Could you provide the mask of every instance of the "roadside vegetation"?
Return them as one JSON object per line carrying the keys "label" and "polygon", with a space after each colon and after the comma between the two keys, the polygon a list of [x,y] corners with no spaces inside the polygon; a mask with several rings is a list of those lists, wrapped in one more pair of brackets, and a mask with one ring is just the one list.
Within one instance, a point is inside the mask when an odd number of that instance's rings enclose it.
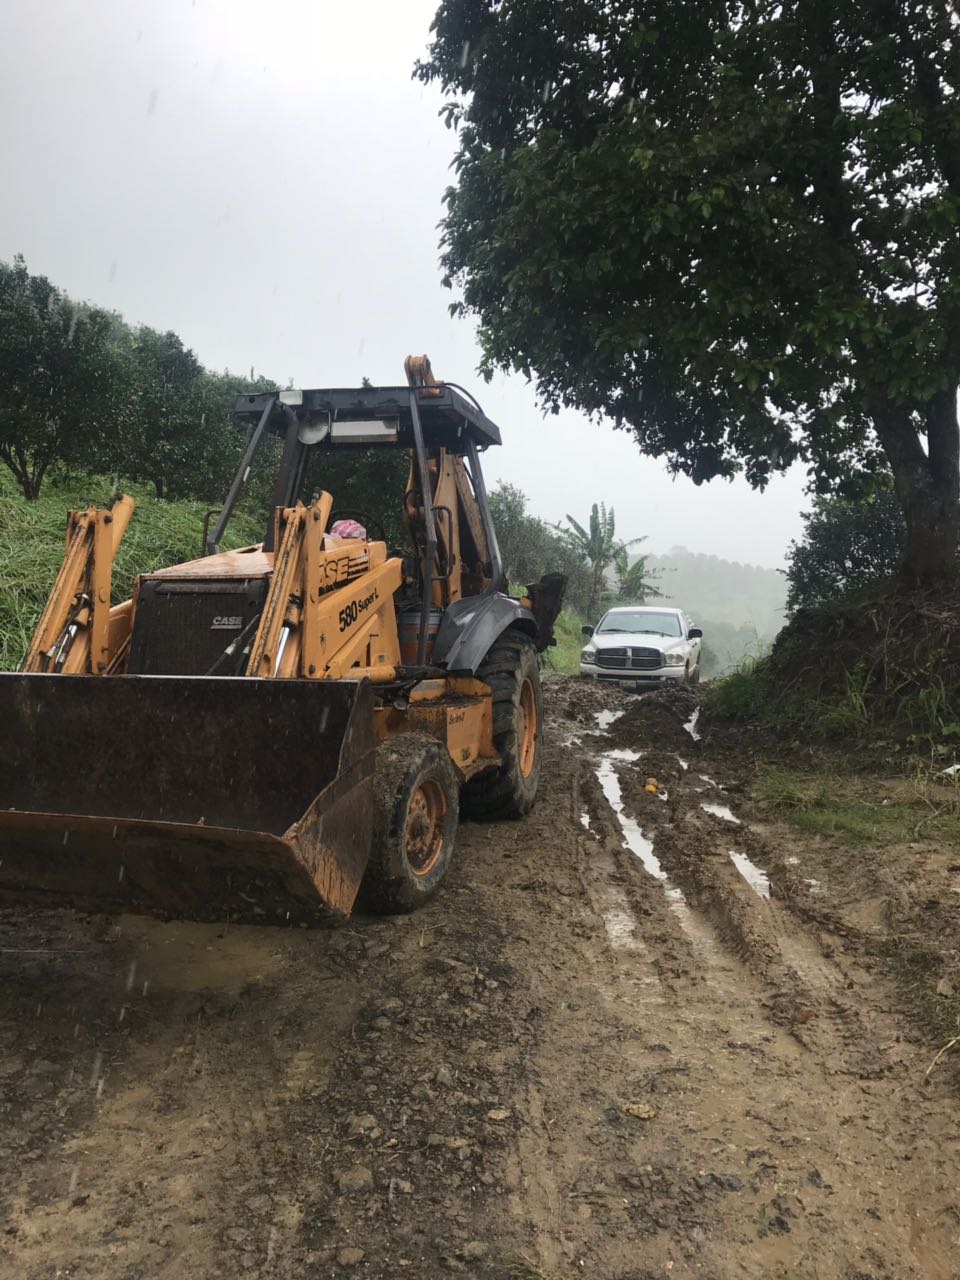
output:
{"label": "roadside vegetation", "polygon": [[[116,492],[111,482],[100,477],[75,478],[63,486],[50,482],[39,499],[27,503],[10,482],[0,477],[0,670],[15,668],[20,662],[63,559],[68,511],[94,505],[107,505]],[[113,594],[115,602],[129,597],[136,573],[149,571],[197,557],[201,552],[201,533],[208,504],[189,500],[169,502],[157,498],[147,488],[127,485],[125,489],[137,499],[137,510],[122,543],[114,565]],[[225,546],[239,546],[259,541],[264,532],[261,519],[243,511],[232,520]]]}
{"label": "roadside vegetation", "polygon": [[751,787],[752,797],[761,813],[781,819],[800,832],[832,836],[847,844],[883,841],[907,842],[928,839],[960,841],[960,786],[939,767],[918,763],[911,774],[888,782],[874,776],[838,775],[836,771],[799,773],[781,767],[762,769]]}
{"label": "roadside vegetation", "polygon": [[[960,776],[944,772],[942,762],[915,759],[911,767],[900,775],[845,767],[832,752],[814,768],[798,769],[782,766],[761,768],[750,788],[751,799],[762,817],[783,823],[800,837],[809,858],[812,841],[853,859],[874,858],[881,867],[904,850],[921,866],[926,858],[947,863],[946,874],[953,875],[960,865],[951,865],[943,852],[960,847]],[[906,904],[892,910],[888,931],[875,935],[869,948],[897,983],[904,1003],[920,1028],[942,1052],[956,1048],[960,1034],[960,959],[954,943],[953,902],[944,902],[932,884],[922,885],[919,900],[911,903],[912,884],[896,885]],[[842,880],[842,869],[834,858],[827,873]]]}

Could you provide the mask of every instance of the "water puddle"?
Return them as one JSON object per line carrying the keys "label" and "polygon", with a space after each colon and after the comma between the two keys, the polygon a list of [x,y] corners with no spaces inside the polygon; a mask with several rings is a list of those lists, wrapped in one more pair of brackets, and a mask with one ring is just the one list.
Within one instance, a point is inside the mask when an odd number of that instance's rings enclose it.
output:
{"label": "water puddle", "polygon": [[600,730],[604,731],[620,718],[624,715],[624,709],[618,710],[602,710],[596,713],[596,719]]}
{"label": "water puddle", "polygon": [[580,814],[580,822],[582,827],[588,832],[592,831],[591,820],[588,811],[584,809]]}
{"label": "water puddle", "polygon": [[689,767],[688,762],[678,755],[677,754],[676,758],[682,770],[685,772],[687,771]]}
{"label": "water puddle", "polygon": [[697,730],[697,726],[701,709],[698,706],[693,712],[691,717],[688,721],[684,723],[684,728],[690,735],[694,741],[701,741],[701,735]]}
{"label": "water puddle", "polygon": [[632,763],[638,761],[642,756],[642,752],[628,748],[617,748],[604,753],[604,758],[613,761]]}
{"label": "water puddle", "polygon": [[620,782],[615,767],[615,761],[625,759],[621,752],[604,753],[596,769],[596,775],[605,796],[616,816],[620,826],[623,843],[639,859],[648,873],[660,882],[666,882],[667,877],[653,851],[653,842],[644,835],[637,821],[625,813]]}
{"label": "water puddle", "polygon": [[729,806],[713,803],[709,803],[701,802],[701,809],[707,813],[735,825],[742,825],[740,820],[733,813]]}
{"label": "water puddle", "polygon": [[184,921],[163,922],[149,917],[119,916],[118,924],[123,937],[135,948],[128,990],[145,978],[151,987],[193,992],[208,989],[219,989],[234,992],[273,974],[280,966],[283,957],[272,936],[276,931],[256,926],[202,924]]}
{"label": "water puddle", "polygon": [[813,878],[807,878],[804,882],[808,887],[811,894],[821,894],[823,891],[822,883],[818,880]]}
{"label": "water puddle", "polygon": [[654,852],[653,842],[645,836],[638,822],[625,812],[620,782],[615,767],[617,762],[636,759],[640,753],[614,750],[603,754],[596,766],[596,775],[605,796],[618,821],[623,845],[638,858],[649,875],[661,884],[669,907],[675,914],[682,928],[701,955],[706,959],[714,950],[713,938],[706,926],[692,913],[681,889],[672,884]]}
{"label": "water puddle", "polygon": [[604,924],[609,940],[616,949],[629,950],[637,949],[637,941],[635,937],[636,919],[632,914],[624,910],[613,908],[604,912],[603,916]]}
{"label": "water puddle", "polygon": [[730,849],[729,857],[743,878],[753,891],[765,900],[771,897],[770,882],[768,874],[751,861],[746,855]]}
{"label": "water puddle", "polygon": [[700,780],[706,783],[710,786],[718,790],[723,790],[723,788],[714,780],[706,775],[699,775]]}

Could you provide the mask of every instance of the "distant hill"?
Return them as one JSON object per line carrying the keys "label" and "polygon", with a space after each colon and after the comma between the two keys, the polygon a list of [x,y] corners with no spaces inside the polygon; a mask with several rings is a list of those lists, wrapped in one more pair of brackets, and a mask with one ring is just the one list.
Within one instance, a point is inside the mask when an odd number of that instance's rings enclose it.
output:
{"label": "distant hill", "polygon": [[722,559],[716,556],[675,548],[663,556],[647,556],[647,563],[666,602],[682,606],[705,632],[705,674],[717,674],[734,666],[747,654],[767,647],[784,624],[784,608],[787,590],[786,578],[776,570]]}

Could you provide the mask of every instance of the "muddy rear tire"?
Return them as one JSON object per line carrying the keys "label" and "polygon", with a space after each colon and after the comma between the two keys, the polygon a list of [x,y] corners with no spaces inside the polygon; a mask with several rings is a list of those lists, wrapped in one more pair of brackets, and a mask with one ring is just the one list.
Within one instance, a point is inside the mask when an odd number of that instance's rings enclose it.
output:
{"label": "muddy rear tire", "polygon": [[383,914],[407,913],[432,898],[446,874],[453,854],[458,822],[459,782],[446,747],[430,736],[411,734],[390,739],[379,747],[376,756],[374,834],[372,850],[361,888],[361,900],[370,910]]}
{"label": "muddy rear tire", "polygon": [[465,815],[475,819],[492,820],[522,816],[532,809],[538,789],[541,765],[543,710],[539,666],[533,642],[522,633],[508,630],[495,642],[477,672],[477,677],[489,685],[493,692],[493,740],[503,764],[469,780],[461,790],[461,808]]}

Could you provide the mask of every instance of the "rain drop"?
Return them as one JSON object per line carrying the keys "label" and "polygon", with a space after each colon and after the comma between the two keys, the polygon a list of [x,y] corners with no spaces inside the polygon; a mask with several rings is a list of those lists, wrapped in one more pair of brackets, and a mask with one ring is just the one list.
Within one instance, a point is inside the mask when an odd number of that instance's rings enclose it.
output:
{"label": "rain drop", "polygon": [[137,965],[135,960],[130,964],[126,984],[126,989],[129,993],[132,989],[136,973],[136,969]]}
{"label": "rain drop", "polygon": [[468,40],[463,41],[460,60],[460,67],[465,68],[469,57],[470,49],[470,41]]}
{"label": "rain drop", "polygon": [[122,882],[124,878],[125,867],[122,863],[119,869],[118,882]]}
{"label": "rain drop", "polygon": [[158,90],[155,86],[150,92],[147,109],[147,114],[150,115],[154,114],[157,105],[158,95]]}
{"label": "rain drop", "polygon": [[103,1053],[98,1051],[94,1057],[90,1078],[90,1084],[92,1088],[96,1084],[99,1077],[103,1059]]}
{"label": "rain drop", "polygon": [[68,1195],[72,1197],[76,1192],[79,1180],[79,1166],[75,1165],[71,1171],[68,1189]]}

